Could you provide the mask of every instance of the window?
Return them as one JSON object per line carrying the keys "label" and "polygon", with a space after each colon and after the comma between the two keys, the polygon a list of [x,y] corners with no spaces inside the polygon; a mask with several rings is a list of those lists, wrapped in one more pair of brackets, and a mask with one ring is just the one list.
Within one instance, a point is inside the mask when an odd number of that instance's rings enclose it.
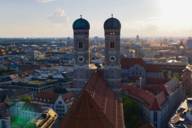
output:
{"label": "window", "polygon": [[110,42],[110,48],[115,48],[115,43],[114,42]]}
{"label": "window", "polygon": [[60,101],[58,101],[58,104],[62,104],[62,102]]}
{"label": "window", "polygon": [[81,42],[79,42],[79,48],[83,48],[83,43]]}
{"label": "window", "polygon": [[157,120],[158,116],[157,118],[157,112],[155,110],[154,115],[154,119],[153,117],[154,124],[157,128]]}

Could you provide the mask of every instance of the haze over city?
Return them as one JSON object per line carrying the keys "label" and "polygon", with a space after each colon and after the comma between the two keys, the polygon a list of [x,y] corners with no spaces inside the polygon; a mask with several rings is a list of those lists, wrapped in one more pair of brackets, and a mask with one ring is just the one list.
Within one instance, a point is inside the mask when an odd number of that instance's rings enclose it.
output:
{"label": "haze over city", "polygon": [[187,37],[192,34],[192,16],[190,13],[192,10],[191,6],[192,2],[191,0],[124,0],[59,0],[1,0],[0,9],[0,37],[65,37],[73,35],[72,29],[72,25],[73,21],[81,15],[89,21],[91,26],[90,33],[91,37],[95,36],[99,36],[103,37],[103,24],[106,18],[109,18],[112,14],[121,21],[122,27],[122,37],[129,37],[134,36],[138,34],[144,37],[153,37],[166,36],[180,37],[184,36]]}
{"label": "haze over city", "polygon": [[192,128],[192,18],[191,11],[192,0],[0,0],[0,128]]}

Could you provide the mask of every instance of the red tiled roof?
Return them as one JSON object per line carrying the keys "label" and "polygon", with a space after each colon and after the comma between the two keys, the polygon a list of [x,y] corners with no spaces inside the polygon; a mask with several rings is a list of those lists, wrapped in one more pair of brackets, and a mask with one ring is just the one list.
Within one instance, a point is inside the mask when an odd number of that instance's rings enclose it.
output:
{"label": "red tiled roof", "polygon": [[121,62],[121,67],[124,68],[129,68],[135,65],[136,64],[143,66],[144,66],[144,62],[142,58],[122,58],[120,64]]}
{"label": "red tiled roof", "polygon": [[180,65],[164,64],[155,64],[145,63],[143,59],[141,58],[122,58],[121,61],[121,65],[122,69],[128,69],[133,66],[137,64],[138,65],[142,66],[147,72],[159,72],[163,70],[167,70],[167,69],[181,72],[184,68],[185,70],[185,65]]}
{"label": "red tiled roof", "polygon": [[160,108],[160,106],[157,100],[158,99],[154,99],[154,101],[152,103],[149,107],[150,110],[159,110]]}
{"label": "red tiled roof", "polygon": [[44,91],[39,93],[34,97],[39,99],[41,99],[39,98],[49,100],[54,102],[54,100],[55,102],[58,97],[58,94],[57,94],[52,91]]}
{"label": "red tiled roof", "polygon": [[70,92],[69,92],[63,95],[63,97],[64,101],[70,99],[71,99],[71,98],[76,96],[74,93]]}
{"label": "red tiled roof", "polygon": [[124,68],[128,69],[129,68],[137,64],[138,65],[142,66],[147,72],[158,72],[162,69],[161,68],[158,64],[149,64],[145,63],[143,59],[141,58],[122,58],[121,61],[121,67]]}
{"label": "red tiled roof", "polygon": [[107,86],[107,82],[103,79],[103,76],[100,72],[96,71],[89,80],[85,87],[83,89],[81,93],[80,97],[77,101],[76,100],[72,106],[70,111],[64,119],[62,123],[61,128],[123,128],[124,126],[123,110],[122,105],[118,99],[115,93]]}
{"label": "red tiled roof", "polygon": [[95,101],[93,100],[88,92],[84,91],[81,94],[80,98],[81,99],[76,102],[75,101],[71,108],[69,113],[65,116],[63,122],[62,120],[61,128],[112,128],[112,125],[101,110],[97,105]]}
{"label": "red tiled roof", "polygon": [[41,67],[38,65],[31,65],[27,64],[29,65],[25,64],[27,65],[22,65],[20,70],[22,71],[20,72],[25,72],[30,73],[34,71],[35,69],[39,69]]}
{"label": "red tiled roof", "polygon": [[146,78],[147,84],[163,84],[167,82],[167,80],[165,79],[159,78],[155,78],[149,77],[151,78],[148,77]]}
{"label": "red tiled roof", "polygon": [[147,85],[144,89],[149,91],[153,93],[154,94],[160,94],[158,93],[163,92],[167,95],[168,95],[167,91],[164,85],[165,83],[161,84],[157,84]]}
{"label": "red tiled roof", "polygon": [[157,64],[145,64],[145,70],[148,72],[160,72],[161,71],[161,67]]}
{"label": "red tiled roof", "polygon": [[164,91],[162,91],[156,95],[151,92],[147,90],[142,89],[134,86],[123,86],[122,88],[126,93],[127,91],[128,95],[137,100],[140,102],[144,103],[149,109],[154,110],[159,110],[165,101],[166,100],[166,96]]}

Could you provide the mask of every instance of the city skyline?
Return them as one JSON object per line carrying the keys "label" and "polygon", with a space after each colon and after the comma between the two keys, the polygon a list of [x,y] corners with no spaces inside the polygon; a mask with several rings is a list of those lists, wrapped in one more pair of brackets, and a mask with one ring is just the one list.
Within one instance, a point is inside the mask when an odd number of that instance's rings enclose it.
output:
{"label": "city skyline", "polygon": [[73,35],[72,25],[73,21],[80,17],[81,15],[90,22],[90,36],[104,36],[103,24],[105,20],[113,15],[121,21],[122,27],[122,37],[127,37],[134,36],[138,34],[142,36],[190,36],[192,33],[192,29],[190,28],[192,25],[192,17],[190,14],[191,11],[190,6],[192,3],[190,0],[182,0],[184,1],[176,0],[121,0],[117,1],[105,0],[99,0],[95,1],[91,0],[83,0],[79,1],[69,0],[14,0],[2,0],[0,6],[0,37],[65,37]]}

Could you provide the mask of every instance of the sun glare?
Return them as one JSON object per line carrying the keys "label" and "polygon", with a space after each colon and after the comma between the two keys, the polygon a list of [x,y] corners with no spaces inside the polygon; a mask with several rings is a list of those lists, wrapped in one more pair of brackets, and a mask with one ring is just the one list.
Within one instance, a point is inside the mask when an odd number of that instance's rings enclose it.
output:
{"label": "sun glare", "polygon": [[177,23],[178,24],[184,24],[185,22],[188,23],[190,19],[191,21],[192,19],[192,14],[191,16],[192,9],[191,4],[192,6],[192,0],[160,0],[161,17],[161,19],[165,22],[173,24]]}

